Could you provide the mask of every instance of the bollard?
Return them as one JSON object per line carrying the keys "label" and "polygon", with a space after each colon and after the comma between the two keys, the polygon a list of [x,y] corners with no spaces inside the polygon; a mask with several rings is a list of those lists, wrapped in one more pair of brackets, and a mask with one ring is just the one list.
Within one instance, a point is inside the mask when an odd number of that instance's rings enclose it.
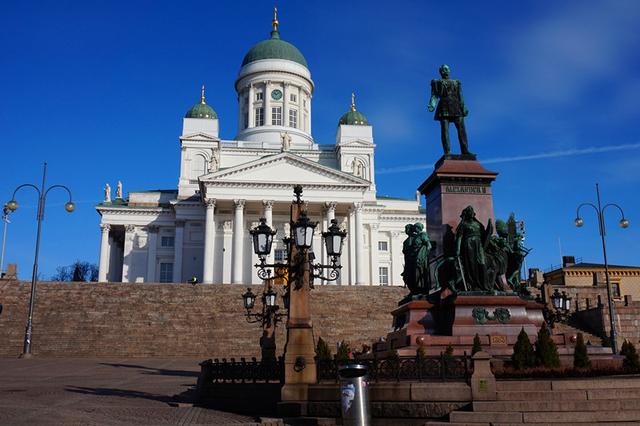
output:
{"label": "bollard", "polygon": [[339,366],[341,401],[342,424],[352,426],[369,426],[371,422],[369,395],[368,386],[367,366],[355,363]]}

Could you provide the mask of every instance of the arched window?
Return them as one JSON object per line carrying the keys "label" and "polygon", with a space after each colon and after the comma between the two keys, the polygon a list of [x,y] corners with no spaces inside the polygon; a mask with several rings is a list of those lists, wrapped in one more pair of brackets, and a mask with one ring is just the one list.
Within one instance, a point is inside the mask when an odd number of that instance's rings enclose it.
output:
{"label": "arched window", "polygon": [[354,175],[364,179],[367,179],[366,171],[366,167],[364,161],[360,159],[356,158],[353,160],[352,167],[353,173]]}
{"label": "arched window", "polygon": [[200,154],[194,156],[192,163],[192,178],[195,179],[205,174],[206,170],[207,161],[205,157]]}

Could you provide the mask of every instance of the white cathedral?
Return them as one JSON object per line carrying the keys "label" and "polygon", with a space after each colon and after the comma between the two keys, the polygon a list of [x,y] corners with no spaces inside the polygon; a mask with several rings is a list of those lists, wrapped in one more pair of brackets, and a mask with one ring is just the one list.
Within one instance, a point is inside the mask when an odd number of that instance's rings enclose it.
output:
{"label": "white cathedral", "polygon": [[271,260],[282,260],[286,252],[282,239],[289,233],[289,210],[293,197],[293,184],[301,184],[310,219],[319,222],[313,246],[318,260],[325,264],[329,261],[320,237],[334,219],[348,232],[341,260],[343,267],[337,285],[402,285],[404,225],[426,220],[419,199],[403,200],[376,195],[373,131],[366,117],[356,109],[353,95],[350,109],[339,119],[335,143],[317,143],[312,136],[312,104],[314,84],[305,58],[296,47],[280,38],[275,14],[270,39],[257,43],[244,57],[235,84],[238,97],[238,132],[233,140],[220,139],[218,115],[205,101],[204,88],[199,102],[186,113],[180,138],[180,171],[177,189],[131,192],[123,198],[121,183],[112,201],[109,187],[105,188],[105,201],[95,206],[101,217],[101,239],[99,265],[99,282],[185,282],[194,277],[204,284],[256,284],[261,282],[253,265],[259,262],[253,250],[249,232],[263,216],[269,225],[277,229]]}

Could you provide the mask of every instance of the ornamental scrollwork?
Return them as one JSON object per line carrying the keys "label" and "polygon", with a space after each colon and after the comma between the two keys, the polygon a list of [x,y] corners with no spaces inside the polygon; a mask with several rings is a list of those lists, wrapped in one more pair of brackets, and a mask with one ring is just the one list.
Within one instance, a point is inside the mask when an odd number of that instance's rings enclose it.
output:
{"label": "ornamental scrollwork", "polygon": [[472,316],[477,324],[485,324],[489,321],[497,320],[500,323],[504,324],[509,322],[511,318],[511,314],[508,308],[500,307],[496,308],[491,314],[485,307],[475,307],[472,312]]}

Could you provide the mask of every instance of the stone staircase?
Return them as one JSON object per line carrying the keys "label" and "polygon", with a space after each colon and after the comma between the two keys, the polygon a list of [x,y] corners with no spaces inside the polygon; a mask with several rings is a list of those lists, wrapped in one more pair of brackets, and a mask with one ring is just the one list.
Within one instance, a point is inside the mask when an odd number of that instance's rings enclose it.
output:
{"label": "stone staircase", "polygon": [[624,376],[593,379],[497,381],[497,399],[493,401],[473,401],[467,411],[455,411],[450,413],[448,422],[427,422],[426,425],[476,425],[547,424],[577,425],[598,424],[612,425],[640,423],[640,376]]}
{"label": "stone staircase", "polygon": [[577,336],[578,332],[583,334],[584,342],[588,344],[600,346],[603,345],[603,341],[602,337],[593,334],[586,331],[582,327],[572,321],[570,324],[562,323],[557,323],[554,325],[553,334],[572,334]]}

